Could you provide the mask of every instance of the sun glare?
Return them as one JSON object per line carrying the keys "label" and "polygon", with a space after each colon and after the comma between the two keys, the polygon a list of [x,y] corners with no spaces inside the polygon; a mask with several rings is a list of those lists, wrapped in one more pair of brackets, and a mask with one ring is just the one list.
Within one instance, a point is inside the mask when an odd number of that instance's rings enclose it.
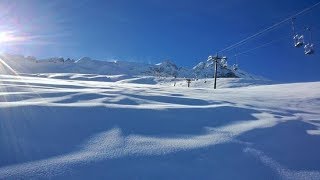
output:
{"label": "sun glare", "polygon": [[28,38],[23,36],[17,35],[18,34],[14,31],[3,31],[1,32],[0,33],[0,43],[20,42],[27,41],[28,39]]}
{"label": "sun glare", "polygon": [[1,73],[1,72],[5,71],[10,74],[17,75],[17,72],[12,68],[4,61],[0,58],[0,72],[1,70],[0,75]]}

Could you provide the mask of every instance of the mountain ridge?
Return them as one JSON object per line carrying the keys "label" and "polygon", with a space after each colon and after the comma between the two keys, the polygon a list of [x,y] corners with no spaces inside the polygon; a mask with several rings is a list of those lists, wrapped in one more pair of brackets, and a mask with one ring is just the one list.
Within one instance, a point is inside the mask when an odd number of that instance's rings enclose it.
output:
{"label": "mountain ridge", "polygon": [[[188,68],[176,65],[172,60],[165,60],[156,64],[150,64],[138,62],[132,62],[116,60],[110,61],[95,60],[88,57],[84,57],[77,60],[68,58],[66,59],[62,57],[55,57],[43,59],[38,59],[32,56],[28,56],[7,54],[1,54],[0,57],[4,61],[18,73],[71,73],[94,74],[113,75],[124,74],[132,76],[142,75],[146,76],[167,77],[192,78],[196,79],[201,78],[208,78],[213,77],[214,71],[214,63],[205,61],[200,62],[192,68]],[[260,79],[264,79],[264,78],[253,75],[239,69],[234,71],[233,67],[228,66],[226,62],[220,61],[222,62],[218,62],[218,78],[239,78]]]}

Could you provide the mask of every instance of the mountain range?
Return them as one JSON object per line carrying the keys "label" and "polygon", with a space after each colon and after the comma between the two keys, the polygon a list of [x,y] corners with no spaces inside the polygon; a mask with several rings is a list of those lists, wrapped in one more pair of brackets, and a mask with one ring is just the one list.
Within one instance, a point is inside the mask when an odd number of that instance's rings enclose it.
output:
{"label": "mountain range", "polygon": [[[7,54],[2,54],[0,57],[3,61],[17,73],[70,73],[89,74],[112,75],[124,74],[130,76],[145,76],[168,77],[191,78],[197,79],[200,78],[209,78],[213,77],[214,71],[214,62],[210,61],[204,61],[200,62],[192,68],[180,67],[170,60],[166,60],[157,64],[151,64],[135,62],[121,61],[116,60],[112,61],[107,61],[95,60],[88,57],[84,57],[77,60],[68,58],[56,57],[44,59],[38,59],[32,56],[28,56]],[[235,69],[227,64],[227,62],[220,61],[218,64],[218,77],[233,78],[240,78],[259,79],[259,77],[252,75],[240,69]],[[10,73],[7,69],[0,71],[0,74]]]}

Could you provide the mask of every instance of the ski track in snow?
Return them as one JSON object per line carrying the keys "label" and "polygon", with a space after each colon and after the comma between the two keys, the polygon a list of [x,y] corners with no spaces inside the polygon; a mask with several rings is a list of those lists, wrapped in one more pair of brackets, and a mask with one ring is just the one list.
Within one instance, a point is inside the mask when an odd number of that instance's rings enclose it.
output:
{"label": "ski track in snow", "polygon": [[[230,122],[214,127],[202,127],[206,130],[200,134],[187,134],[165,137],[148,135],[132,134],[127,135],[123,133],[121,128],[115,127],[92,135],[77,149],[68,153],[43,159],[0,167],[0,180],[9,178],[52,177],[69,172],[76,166],[112,159],[134,156],[162,156],[167,154],[204,148],[227,143],[238,143],[238,137],[254,130],[270,128],[289,121],[302,121],[315,127],[315,129],[308,129],[306,133],[312,136],[317,136],[320,128],[319,119],[320,83],[289,84],[224,89],[213,90],[206,88],[187,88],[127,83],[123,82],[118,83],[106,82],[56,79],[36,77],[0,75],[0,94],[1,100],[0,109],[4,110],[25,107],[103,107],[107,109],[135,109],[159,111],[165,111],[169,109],[210,109],[217,109],[223,107],[233,107],[251,110],[257,112],[249,114],[255,119],[247,119],[243,121]],[[277,162],[263,152],[247,146],[243,151],[255,157],[281,177],[285,179],[320,179],[320,171],[311,171],[291,170]],[[290,90],[299,86],[294,92]]]}

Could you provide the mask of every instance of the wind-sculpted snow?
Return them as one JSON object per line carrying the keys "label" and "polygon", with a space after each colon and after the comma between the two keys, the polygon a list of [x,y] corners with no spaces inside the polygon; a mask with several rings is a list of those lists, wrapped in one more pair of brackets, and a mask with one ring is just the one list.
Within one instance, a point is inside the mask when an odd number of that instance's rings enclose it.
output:
{"label": "wind-sculpted snow", "polygon": [[[28,179],[32,178],[83,179],[320,179],[320,155],[320,137],[318,132],[320,127],[320,95],[318,82],[310,83],[253,86],[249,87],[217,89],[205,88],[191,88],[156,85],[136,84],[135,82],[151,79],[148,77],[126,81],[123,76],[110,76],[110,81],[91,81],[86,78],[99,75],[67,74],[50,74],[39,75],[0,75],[0,179]],[[230,81],[232,87],[237,87],[238,81]]]}
{"label": "wind-sculpted snow", "polygon": [[304,170],[298,171],[293,171],[288,169],[277,162],[276,162],[271,158],[266,155],[262,152],[258,150],[250,148],[246,148],[245,147],[244,152],[248,153],[252,155],[258,159],[264,164],[272,169],[283,179],[301,179],[316,180],[320,179],[320,172],[318,171],[302,171]]}

